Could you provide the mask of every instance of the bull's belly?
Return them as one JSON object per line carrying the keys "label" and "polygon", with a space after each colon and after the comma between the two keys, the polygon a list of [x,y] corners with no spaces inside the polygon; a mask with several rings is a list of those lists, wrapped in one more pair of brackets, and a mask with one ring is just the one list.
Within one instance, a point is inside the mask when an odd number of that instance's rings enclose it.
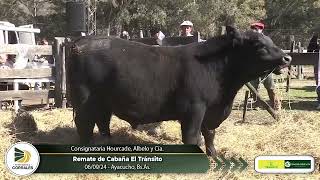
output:
{"label": "bull's belly", "polygon": [[134,110],[128,109],[124,110],[122,110],[115,109],[111,112],[119,118],[128,122],[131,124],[145,124],[163,121],[174,120],[175,120],[179,119],[178,115],[173,113],[161,113],[163,114],[146,112],[141,112]]}
{"label": "bull's belly", "polygon": [[180,116],[179,114],[180,114],[176,107],[174,102],[170,102],[166,103],[154,101],[144,102],[134,103],[126,102],[120,101],[122,102],[116,101],[118,102],[111,103],[111,105],[112,113],[121,119],[122,119],[131,123],[140,124],[154,123],[155,122],[171,120],[178,120]]}
{"label": "bull's belly", "polygon": [[110,98],[106,98],[105,100],[111,107],[113,115],[114,114],[120,118],[126,120],[137,121],[149,123],[154,122],[167,120],[173,117],[177,117],[176,106],[176,101],[174,97],[169,98],[168,92],[164,92],[160,93],[155,90],[151,90],[147,92],[143,88],[139,88],[129,91],[125,89],[115,86],[109,95]]}

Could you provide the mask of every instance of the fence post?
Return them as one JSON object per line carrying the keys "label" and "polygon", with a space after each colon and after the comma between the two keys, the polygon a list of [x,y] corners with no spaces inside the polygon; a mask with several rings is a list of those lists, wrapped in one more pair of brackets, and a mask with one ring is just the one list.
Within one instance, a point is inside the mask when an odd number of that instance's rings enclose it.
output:
{"label": "fence post", "polygon": [[55,37],[54,47],[53,51],[55,59],[55,106],[61,108],[66,108],[65,98],[66,90],[66,78],[65,59],[65,49],[64,44],[65,38],[63,37]]}
{"label": "fence post", "polygon": [[69,69],[70,63],[71,47],[72,49],[74,39],[73,39],[69,37],[65,39],[65,62],[66,78],[66,94],[65,92],[66,97],[66,101],[67,107],[70,107],[71,103],[72,104],[71,100],[70,89],[70,85],[69,81],[70,81],[69,77],[67,77],[67,76]]}
{"label": "fence post", "polygon": [[317,77],[314,78],[316,78],[317,86],[317,90],[316,88],[318,94],[319,85],[320,87],[320,81],[319,83],[320,79],[320,50],[318,53],[318,59],[316,67],[319,67],[314,71],[318,71]]}
{"label": "fence post", "polygon": [[140,38],[144,38],[143,31],[144,30],[140,30],[139,36]]}
{"label": "fence post", "polygon": [[[298,65],[297,68],[298,74],[298,78],[299,80],[303,80],[304,76],[303,71],[303,66],[302,65]],[[301,42],[298,42],[298,53],[303,53],[302,47],[301,46]]]}
{"label": "fence post", "polygon": [[[288,72],[286,86],[286,92],[289,92],[290,85],[291,79],[292,70],[292,66],[290,65],[288,68]],[[294,52],[295,44],[294,36],[292,35],[290,35],[290,52],[292,53]]]}
{"label": "fence post", "polygon": [[226,26],[221,26],[221,35],[224,35],[226,32]]}

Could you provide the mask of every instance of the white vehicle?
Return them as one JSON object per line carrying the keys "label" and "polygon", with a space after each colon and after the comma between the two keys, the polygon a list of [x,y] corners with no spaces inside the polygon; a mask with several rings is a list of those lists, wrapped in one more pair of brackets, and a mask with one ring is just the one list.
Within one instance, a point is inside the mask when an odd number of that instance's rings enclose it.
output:
{"label": "white vehicle", "polygon": [[[40,29],[33,28],[33,25],[25,25],[17,27],[13,24],[9,22],[4,21],[0,21],[0,44],[25,44],[34,45],[36,44],[35,39],[35,33],[40,33]],[[2,67],[5,67],[18,69],[22,69],[26,67],[28,63],[28,59],[33,59],[33,57],[26,57],[27,52],[28,50],[24,48],[21,48],[16,56],[14,61],[8,61],[8,55],[6,54],[0,54],[1,55],[0,62],[2,62]]]}

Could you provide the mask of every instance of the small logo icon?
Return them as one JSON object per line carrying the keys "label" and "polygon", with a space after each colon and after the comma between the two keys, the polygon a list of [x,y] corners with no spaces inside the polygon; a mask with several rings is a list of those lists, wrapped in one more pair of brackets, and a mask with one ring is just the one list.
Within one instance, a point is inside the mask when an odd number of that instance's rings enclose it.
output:
{"label": "small logo icon", "polygon": [[38,152],[36,148],[31,144],[24,142],[18,142],[20,143],[13,144],[9,149],[6,154],[5,161],[7,167],[10,171],[11,172],[16,175],[19,176],[29,175],[36,171],[39,165],[40,159],[39,153]]}
{"label": "small logo icon", "polygon": [[288,168],[291,166],[290,162],[288,161],[285,162],[285,167]]}
{"label": "small logo icon", "polygon": [[31,153],[30,152],[25,150],[21,150],[17,148],[14,148],[15,153],[14,158],[15,158],[15,162],[24,163],[30,162],[29,161],[31,157]]}

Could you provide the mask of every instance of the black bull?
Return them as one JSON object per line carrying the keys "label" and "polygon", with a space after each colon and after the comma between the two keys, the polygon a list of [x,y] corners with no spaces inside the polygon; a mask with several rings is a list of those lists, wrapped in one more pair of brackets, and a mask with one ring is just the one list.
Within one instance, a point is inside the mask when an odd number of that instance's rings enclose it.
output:
{"label": "black bull", "polygon": [[134,127],[139,124],[143,124],[176,119],[180,121],[181,125],[183,144],[199,144],[201,139],[200,132],[204,135],[207,155],[215,155],[215,149],[213,143],[216,128],[229,116],[236,93],[245,83],[271,71],[283,68],[289,65],[291,58],[284,53],[266,36],[250,31],[242,33],[232,27],[227,27],[227,34],[210,39],[205,42],[173,47],[155,47],[112,37],[89,37],[81,39],[75,42],[71,56],[68,72],[68,82],[70,86],[71,99],[75,114],[75,121],[81,143],[89,143],[92,138],[94,125],[97,124],[101,134],[110,137],[110,116],[114,114],[130,123]]}

